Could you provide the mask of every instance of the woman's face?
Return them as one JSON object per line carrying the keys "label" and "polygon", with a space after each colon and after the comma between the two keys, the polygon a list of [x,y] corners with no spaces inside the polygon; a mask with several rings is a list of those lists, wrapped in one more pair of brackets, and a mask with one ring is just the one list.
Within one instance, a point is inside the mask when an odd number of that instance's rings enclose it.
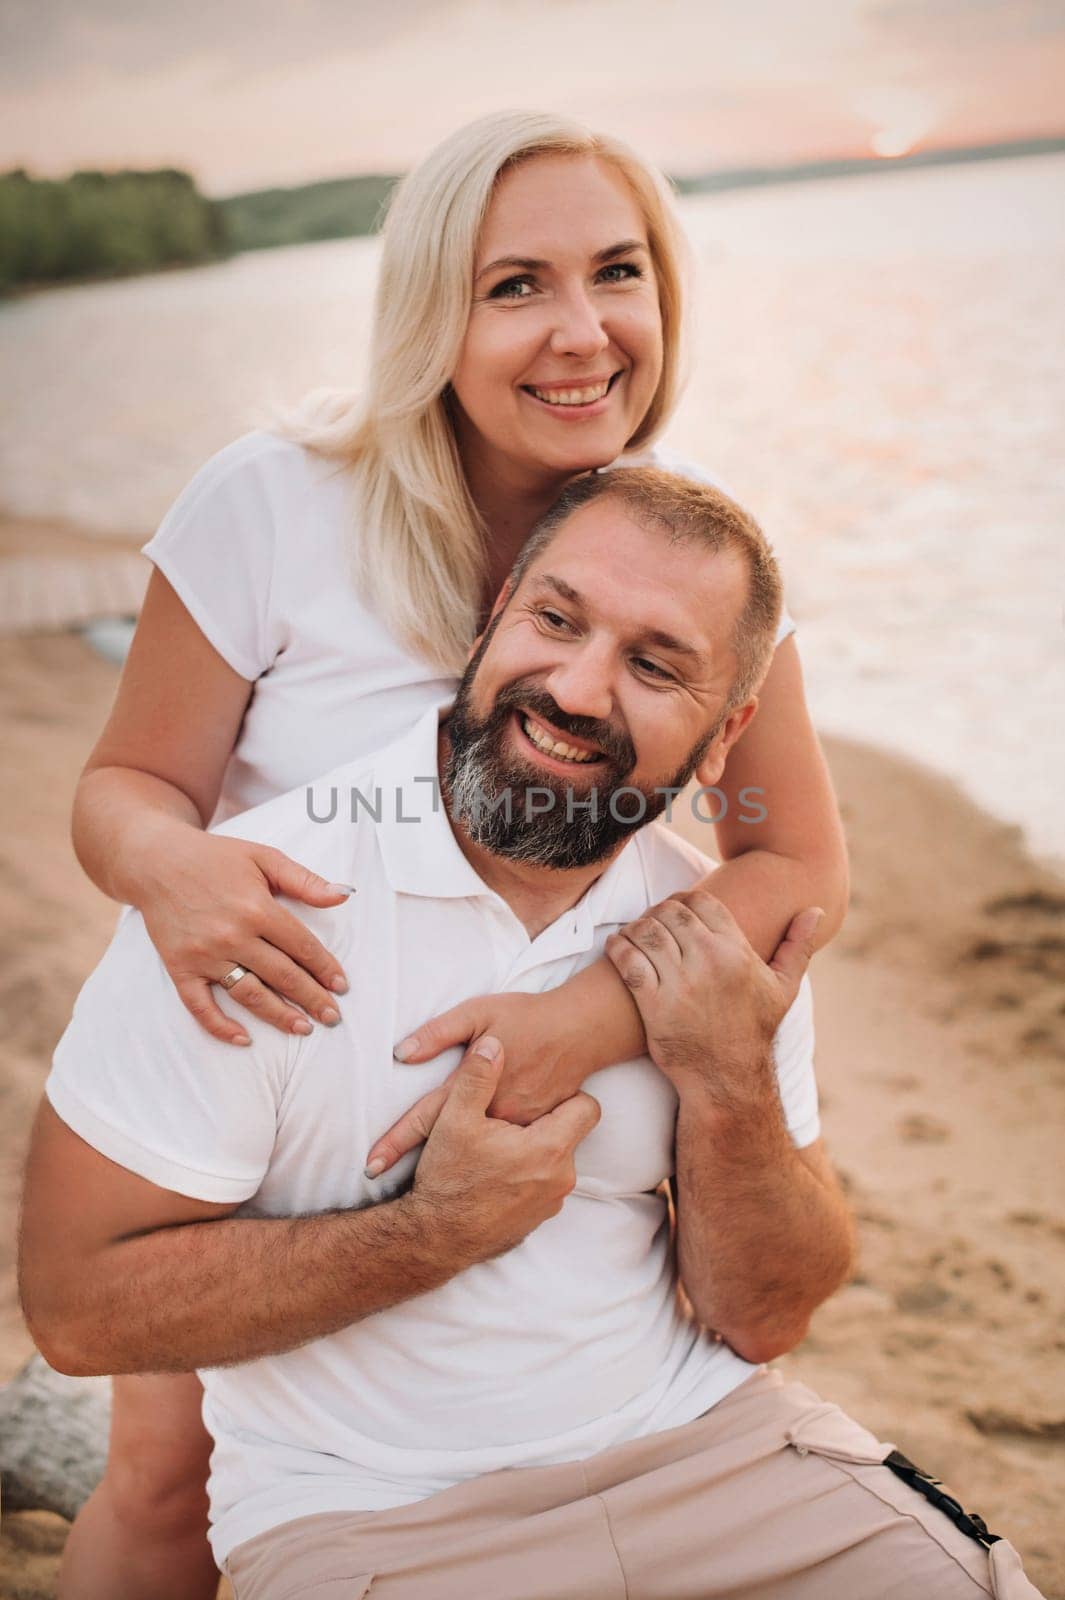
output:
{"label": "woman's face", "polygon": [[472,308],[452,387],[458,403],[456,427],[466,472],[530,488],[606,464],[618,456],[645,416],[658,384],[662,365],[662,331],[656,277],[641,211],[623,176],[612,165],[591,157],[542,156],[528,160],[499,179],[476,251]]}

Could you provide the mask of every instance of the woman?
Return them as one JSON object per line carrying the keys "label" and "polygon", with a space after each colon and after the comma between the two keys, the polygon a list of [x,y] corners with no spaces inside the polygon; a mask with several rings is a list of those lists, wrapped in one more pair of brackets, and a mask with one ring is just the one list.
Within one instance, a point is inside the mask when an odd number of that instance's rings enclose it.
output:
{"label": "woman", "polygon": [[[211,816],[230,815],[387,742],[453,686],[474,635],[531,527],[572,477],[645,450],[668,417],[677,393],[681,327],[680,244],[665,183],[622,146],[552,116],[501,114],[467,127],[443,143],[398,190],[385,229],[368,391],[358,407],[345,395],[290,426],[287,439],[255,434],[222,452],[195,479],[146,549],[156,565],[113,713],[78,785],[74,842],[85,871],[111,897],[137,907],[187,1006],[216,1037],[247,1044],[240,1008],[295,1033],[335,1021],[345,980],[328,952],[273,897],[279,891],[314,905],[335,904],[345,894],[269,848],[203,833]],[[204,1537],[208,1439],[199,1419],[195,1377],[117,1379],[108,1474],[72,1530],[60,1592],[70,1600],[213,1595],[216,1577]],[[794,641],[783,639],[764,689],[761,714],[729,763],[729,812],[716,831],[725,862],[708,880],[765,955],[799,908],[823,905],[822,943],[843,919],[846,868],[835,802],[807,716]],[[488,1025],[503,1039],[509,1068],[492,1110],[505,1115],[521,1080],[521,1121],[544,1112],[594,1070],[641,1052],[645,1043],[635,1008],[611,965],[603,960],[549,995],[488,997],[457,1008],[402,1053],[424,1058]],[[740,789],[764,789],[768,816],[758,825],[738,822]],[[229,978],[230,998],[210,990]]]}

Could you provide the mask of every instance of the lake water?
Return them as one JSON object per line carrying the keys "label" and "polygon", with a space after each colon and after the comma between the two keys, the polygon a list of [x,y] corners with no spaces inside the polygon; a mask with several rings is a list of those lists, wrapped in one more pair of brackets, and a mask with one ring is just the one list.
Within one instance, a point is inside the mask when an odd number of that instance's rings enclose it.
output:
{"label": "lake water", "polygon": [[[823,729],[892,747],[952,776],[987,809],[1023,825],[1036,852],[1065,861],[1063,806],[1065,449],[1065,155],[732,192],[681,203],[700,269],[692,380],[668,441],[719,473],[762,520],[784,562],[817,721]],[[0,505],[17,514],[66,517],[92,530],[145,536],[189,475],[213,450],[317,384],[357,385],[365,356],[377,243],[355,239],[243,256],[222,265],[30,297],[0,310],[0,361],[4,373]]]}

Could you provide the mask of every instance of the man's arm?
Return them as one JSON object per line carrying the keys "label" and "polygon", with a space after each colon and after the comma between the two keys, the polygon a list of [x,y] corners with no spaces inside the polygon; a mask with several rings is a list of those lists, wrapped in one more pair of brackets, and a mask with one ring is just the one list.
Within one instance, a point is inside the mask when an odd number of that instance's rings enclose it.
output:
{"label": "man's arm", "polygon": [[235,1218],[233,1206],[194,1200],[156,1186],[104,1157],[65,1125],[45,1099],[35,1125],[26,1175],[18,1279],[29,1329],[52,1367],[75,1376],[181,1370],[240,1362],[291,1349],[442,1284],[467,1264],[438,1236],[412,1194],[364,1209],[290,1218]]}
{"label": "man's arm", "polygon": [[849,1213],[820,1141],[797,1150],[784,1120],[772,1047],[773,1036],[796,997],[811,952],[816,917],[807,911],[794,919],[770,966],[761,962],[726,908],[700,889],[662,902],[607,943],[607,953],[631,991],[646,1025],[649,1054],[678,1091],[675,1198],[678,1269],[694,1313],[749,1361],[767,1361],[793,1347],[804,1334],[812,1311],[845,1279],[852,1263],[853,1235]]}
{"label": "man's arm", "polygon": [[574,1149],[599,1121],[598,1103],[580,1092],[525,1129],[487,1116],[504,1060],[499,1042],[486,1036],[466,1055],[420,1159],[410,1193],[370,1207],[289,1218],[236,1217],[232,1205],[192,1199],[157,1186],[108,1159],[72,1131],[45,1100],[34,1130],[24,1192],[19,1271],[23,1307],[32,1333],[51,1365],[73,1375],[185,1370],[247,1361],[295,1348],[442,1285],[461,1271],[513,1248],[546,1219],[559,1213],[576,1180]]}
{"label": "man's arm", "polygon": [[[852,1233],[848,1212],[820,1139],[797,1151],[783,1123],[772,1078],[768,1095],[745,1114],[723,1115],[714,1103],[691,1091],[681,1097],[676,1136],[676,1183],[677,1249],[679,1274],[695,1315],[746,1359],[756,1363],[768,1361],[794,1347],[804,1337],[812,1311],[844,1281],[852,1262]],[[772,1061],[750,1070],[770,1078]]]}

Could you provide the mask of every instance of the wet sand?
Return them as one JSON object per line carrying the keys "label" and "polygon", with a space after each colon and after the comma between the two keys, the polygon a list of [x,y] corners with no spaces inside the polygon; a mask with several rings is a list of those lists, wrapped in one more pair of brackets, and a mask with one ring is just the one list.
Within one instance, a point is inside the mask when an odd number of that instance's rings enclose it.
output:
{"label": "wet sand", "polygon": [[[807,1341],[784,1365],[896,1443],[1019,1547],[1034,1581],[1050,1596],[1065,1600],[1065,1549],[1059,1511],[1065,1497],[1064,1335],[1065,1200],[1060,1174],[1065,1068],[1065,887],[1027,858],[1019,833],[976,810],[947,782],[876,748],[831,740],[828,753],[843,803],[853,855],[854,903],[846,928],[815,966],[824,1131],[860,1221],[859,1275],[817,1314]],[[14,1374],[32,1350],[16,1304],[13,1273],[14,1213],[25,1143],[52,1049],[65,1024],[77,989],[107,943],[116,913],[80,873],[67,836],[69,802],[77,772],[106,716],[118,674],[75,635],[32,633],[0,639],[0,716],[6,757],[0,777],[0,964],[4,1021],[0,1105],[0,1382]],[[65,1525],[45,1512],[10,1515],[0,1540],[0,1593],[12,1600],[51,1597]]]}

